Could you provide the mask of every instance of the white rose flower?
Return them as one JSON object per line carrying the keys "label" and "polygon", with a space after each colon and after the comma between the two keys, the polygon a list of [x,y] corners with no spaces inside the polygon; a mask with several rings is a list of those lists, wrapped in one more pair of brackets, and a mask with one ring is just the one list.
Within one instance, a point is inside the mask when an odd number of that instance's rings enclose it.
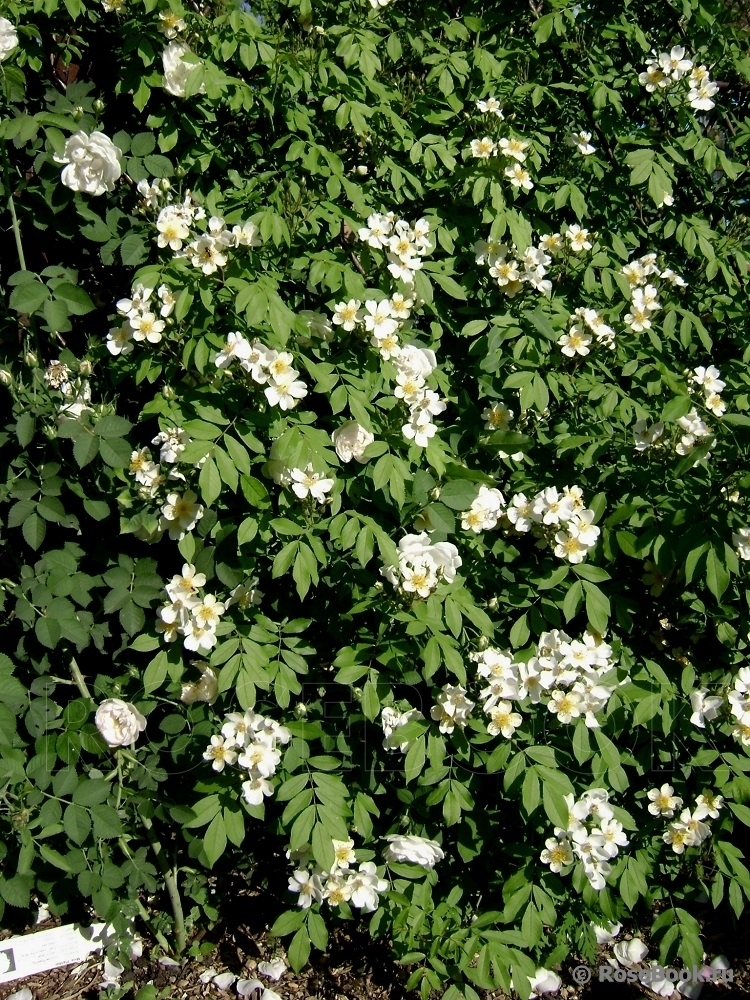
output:
{"label": "white rose flower", "polygon": [[331,437],[338,457],[343,463],[349,463],[353,459],[360,463],[368,461],[362,456],[366,447],[374,441],[374,435],[355,421],[347,421],[332,433]]}
{"label": "white rose flower", "polygon": [[100,704],[95,715],[95,722],[99,731],[108,745],[112,747],[133,745],[142,731],[146,728],[146,719],[134,706],[119,699],[108,699]]}
{"label": "white rose flower", "polygon": [[385,863],[394,862],[409,862],[430,869],[434,867],[436,862],[444,858],[444,852],[436,842],[428,839],[413,835],[391,835],[385,838],[390,842],[384,852]]}
{"label": "white rose flower", "polygon": [[[194,54],[188,45],[180,42],[172,41],[163,51],[162,56],[164,79],[163,87],[167,92],[176,97],[186,97],[186,82],[189,75],[197,63],[185,61],[184,56]],[[205,93],[205,85],[201,85],[199,93]]]}
{"label": "white rose flower", "polygon": [[113,190],[122,173],[121,161],[123,152],[102,132],[95,131],[88,135],[81,131],[71,136],[66,143],[63,157],[54,156],[55,162],[67,164],[61,174],[62,183],[73,190],[97,196]]}
{"label": "white rose flower", "polygon": [[182,685],[181,698],[182,702],[189,705],[199,701],[203,701],[213,705],[218,696],[218,679],[215,673],[210,667],[206,667],[199,681],[194,683],[187,683]]}
{"label": "white rose flower", "polygon": [[4,17],[0,17],[0,62],[6,61],[12,51],[18,44],[18,35],[12,23]]}

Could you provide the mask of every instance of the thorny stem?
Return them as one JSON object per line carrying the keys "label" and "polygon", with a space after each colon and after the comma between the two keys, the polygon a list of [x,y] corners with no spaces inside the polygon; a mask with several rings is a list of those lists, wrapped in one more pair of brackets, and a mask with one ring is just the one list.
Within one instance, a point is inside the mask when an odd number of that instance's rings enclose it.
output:
{"label": "thorny stem", "polygon": [[12,226],[14,233],[16,245],[20,266],[23,271],[27,270],[22,244],[20,232],[20,228],[16,212],[12,192],[9,197],[8,204],[12,219]]}
{"label": "thorny stem", "polygon": [[[139,914],[154,935],[156,939],[165,952],[170,952],[169,943],[162,933],[154,926],[150,915],[139,898],[136,900],[139,910]],[[128,844],[123,837],[119,837],[118,842],[123,852],[129,860],[133,860],[131,852]]]}
{"label": "thorny stem", "polygon": [[12,169],[10,163],[7,151],[3,145],[3,158],[5,170],[4,171],[6,178],[9,195],[8,200],[8,206],[12,220],[12,224],[20,266],[23,271],[27,270],[21,238],[19,221],[16,212],[13,197]]}
{"label": "thorny stem", "polygon": [[176,877],[176,870],[170,870],[166,863],[162,845],[154,833],[152,821],[141,814],[140,817],[163,877],[170,900],[175,924],[176,950],[179,955],[183,952],[186,944],[186,935],[183,910]]}
{"label": "thorny stem", "polygon": [[72,677],[82,696],[87,699],[93,700],[84,678],[74,658],[71,658],[70,669]]}

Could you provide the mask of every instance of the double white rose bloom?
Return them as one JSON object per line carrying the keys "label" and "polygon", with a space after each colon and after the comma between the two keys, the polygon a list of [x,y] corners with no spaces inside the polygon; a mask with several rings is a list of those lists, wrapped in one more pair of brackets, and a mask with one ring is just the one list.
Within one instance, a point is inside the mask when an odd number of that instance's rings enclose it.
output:
{"label": "double white rose bloom", "polygon": [[369,432],[355,421],[347,421],[334,431],[331,436],[337,455],[342,462],[349,463],[353,459],[360,463],[364,463],[367,461],[363,456],[366,447],[374,441],[374,435]]}
{"label": "double white rose bloom", "polygon": [[0,62],[5,61],[18,44],[18,35],[12,23],[4,17],[0,17]]}
{"label": "double white rose bloom", "polygon": [[95,722],[98,729],[104,739],[110,747],[130,746],[135,743],[139,735],[146,727],[146,718],[131,704],[115,698],[106,700],[99,705],[95,715]]}
{"label": "double white rose bloom", "polygon": [[[193,56],[194,54],[188,45],[181,42],[173,41],[164,50],[162,56],[164,79],[163,87],[166,91],[176,97],[186,97],[186,80],[192,71],[198,63],[183,60],[185,56]],[[205,86],[201,85],[199,93],[205,92]]]}
{"label": "double white rose bloom", "polygon": [[428,869],[433,869],[436,863],[444,858],[444,853],[440,846],[434,841],[414,835],[391,835],[385,838],[390,842],[384,852],[385,863],[396,862],[407,862],[419,865]]}
{"label": "double white rose bloom", "polygon": [[63,156],[54,156],[55,162],[67,164],[61,174],[62,183],[73,190],[97,196],[113,190],[122,173],[122,152],[103,132],[95,131],[88,135],[81,130],[67,140]]}

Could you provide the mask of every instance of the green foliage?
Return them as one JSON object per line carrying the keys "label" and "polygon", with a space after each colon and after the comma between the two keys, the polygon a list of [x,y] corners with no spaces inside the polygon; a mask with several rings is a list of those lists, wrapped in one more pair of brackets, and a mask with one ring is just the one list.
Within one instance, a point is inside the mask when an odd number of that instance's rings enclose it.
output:
{"label": "green foliage", "polygon": [[[479,5],[256,0],[252,5],[131,0],[113,11],[88,0],[7,2],[3,14],[17,26],[20,44],[3,63],[3,143],[4,260],[13,260],[2,305],[2,650],[0,658],[0,914],[44,900],[61,916],[79,899],[123,932],[175,863],[189,927],[219,918],[207,873],[237,869],[262,881],[279,902],[272,934],[285,938],[295,970],[327,945],[329,927],[363,913],[348,899],[297,909],[285,883],[295,869],[332,872],[335,841],[354,840],[357,864],[382,863],[386,835],[407,833],[437,841],[445,855],[432,869],[393,860],[368,927],[413,969],[408,987],[469,999],[512,983],[524,998],[536,968],[594,954],[592,924],[648,927],[664,964],[701,962],[701,921],[713,909],[740,921],[750,898],[747,852],[749,712],[743,700],[750,622],[747,584],[750,390],[747,308],[748,35],[721,0]],[[593,711],[548,711],[549,699],[505,689],[483,713],[493,651],[500,649],[518,678],[549,660],[554,629],[599,649],[606,697]],[[626,839],[597,888],[578,857],[557,873],[539,858],[555,828],[569,826],[572,801],[604,788]],[[213,768],[203,753],[230,713],[253,710],[289,731],[259,801],[241,791],[249,767]],[[345,323],[342,304],[372,316],[382,299],[394,305],[399,341],[425,349],[427,388],[447,404],[422,441],[396,363],[359,317]],[[69,137],[99,131],[114,141],[122,175],[97,196],[60,183]],[[675,817],[650,813],[647,792],[669,782],[687,809],[708,789],[725,799],[706,836],[680,853],[663,838]],[[690,105],[687,77],[651,94],[638,80],[651,53],[679,45],[720,84],[707,109]],[[217,626],[194,642],[164,589],[187,563],[223,605]],[[523,510],[523,499],[578,487],[593,530],[579,560],[565,546],[566,524]],[[387,212],[423,231],[411,285],[364,230]],[[266,350],[303,385],[292,407],[280,406],[268,366],[222,359],[230,332]],[[408,589],[399,541],[422,534],[461,562]],[[148,719],[134,746],[110,747],[95,722],[96,706],[115,697]],[[164,88],[165,16],[190,49],[178,96]],[[186,204],[190,230],[177,253],[155,223],[166,205]],[[646,269],[636,287],[658,286],[659,305],[638,328],[632,262]],[[126,324],[138,284],[152,290],[150,328]],[[186,246],[220,230],[222,263],[204,265]],[[726,412],[691,376],[711,364],[720,368]],[[485,136],[496,151],[511,137],[528,143],[520,158],[471,152]],[[471,521],[490,489],[504,494],[488,524]],[[355,460],[331,433],[359,424]],[[268,845],[291,856],[289,869],[261,862]],[[509,726],[491,711],[508,698],[521,720]],[[718,701],[696,724],[695,692]],[[474,709],[452,717],[460,688]],[[576,323],[589,338],[588,352],[575,349]],[[494,95],[505,117],[476,107]],[[576,249],[574,225],[586,230],[588,247]]]}

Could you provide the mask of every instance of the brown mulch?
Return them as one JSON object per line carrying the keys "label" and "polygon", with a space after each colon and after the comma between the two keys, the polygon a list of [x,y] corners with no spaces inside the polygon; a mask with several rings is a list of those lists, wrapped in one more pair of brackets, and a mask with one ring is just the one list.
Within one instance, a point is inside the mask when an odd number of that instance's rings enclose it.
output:
{"label": "brown mulch", "polygon": [[[281,944],[270,936],[263,918],[264,900],[258,895],[238,893],[233,918],[197,936],[201,950],[208,953],[202,958],[185,958],[180,966],[165,966],[152,956],[149,940],[144,934],[144,955],[122,974],[121,984],[132,983],[129,999],[142,987],[151,983],[159,989],[169,988],[168,1000],[236,999],[235,984],[225,991],[198,978],[207,969],[232,973],[241,978],[259,978],[285,1000],[417,1000],[417,993],[404,990],[409,971],[394,963],[386,944],[370,940],[367,930],[358,924],[345,925],[333,931],[326,953],[312,952],[310,965],[296,975],[288,969],[277,983],[258,975],[257,963],[284,956]],[[0,1000],[27,986],[36,1000],[99,1000],[99,987],[103,977],[102,957],[95,955],[83,966],[61,968],[0,986]],[[748,1000],[750,993],[750,924],[727,934],[728,929],[706,929],[712,952],[726,951],[736,970],[733,986],[704,986],[701,1000]],[[561,1000],[635,1000],[654,994],[637,985],[593,982],[584,988],[566,984],[557,996]],[[51,920],[37,927],[24,928],[24,933],[49,928],[60,921]],[[485,996],[486,1000],[505,1000],[501,990]],[[563,982],[572,984],[570,974],[563,973]],[[9,937],[13,931],[3,931],[0,938]]]}

